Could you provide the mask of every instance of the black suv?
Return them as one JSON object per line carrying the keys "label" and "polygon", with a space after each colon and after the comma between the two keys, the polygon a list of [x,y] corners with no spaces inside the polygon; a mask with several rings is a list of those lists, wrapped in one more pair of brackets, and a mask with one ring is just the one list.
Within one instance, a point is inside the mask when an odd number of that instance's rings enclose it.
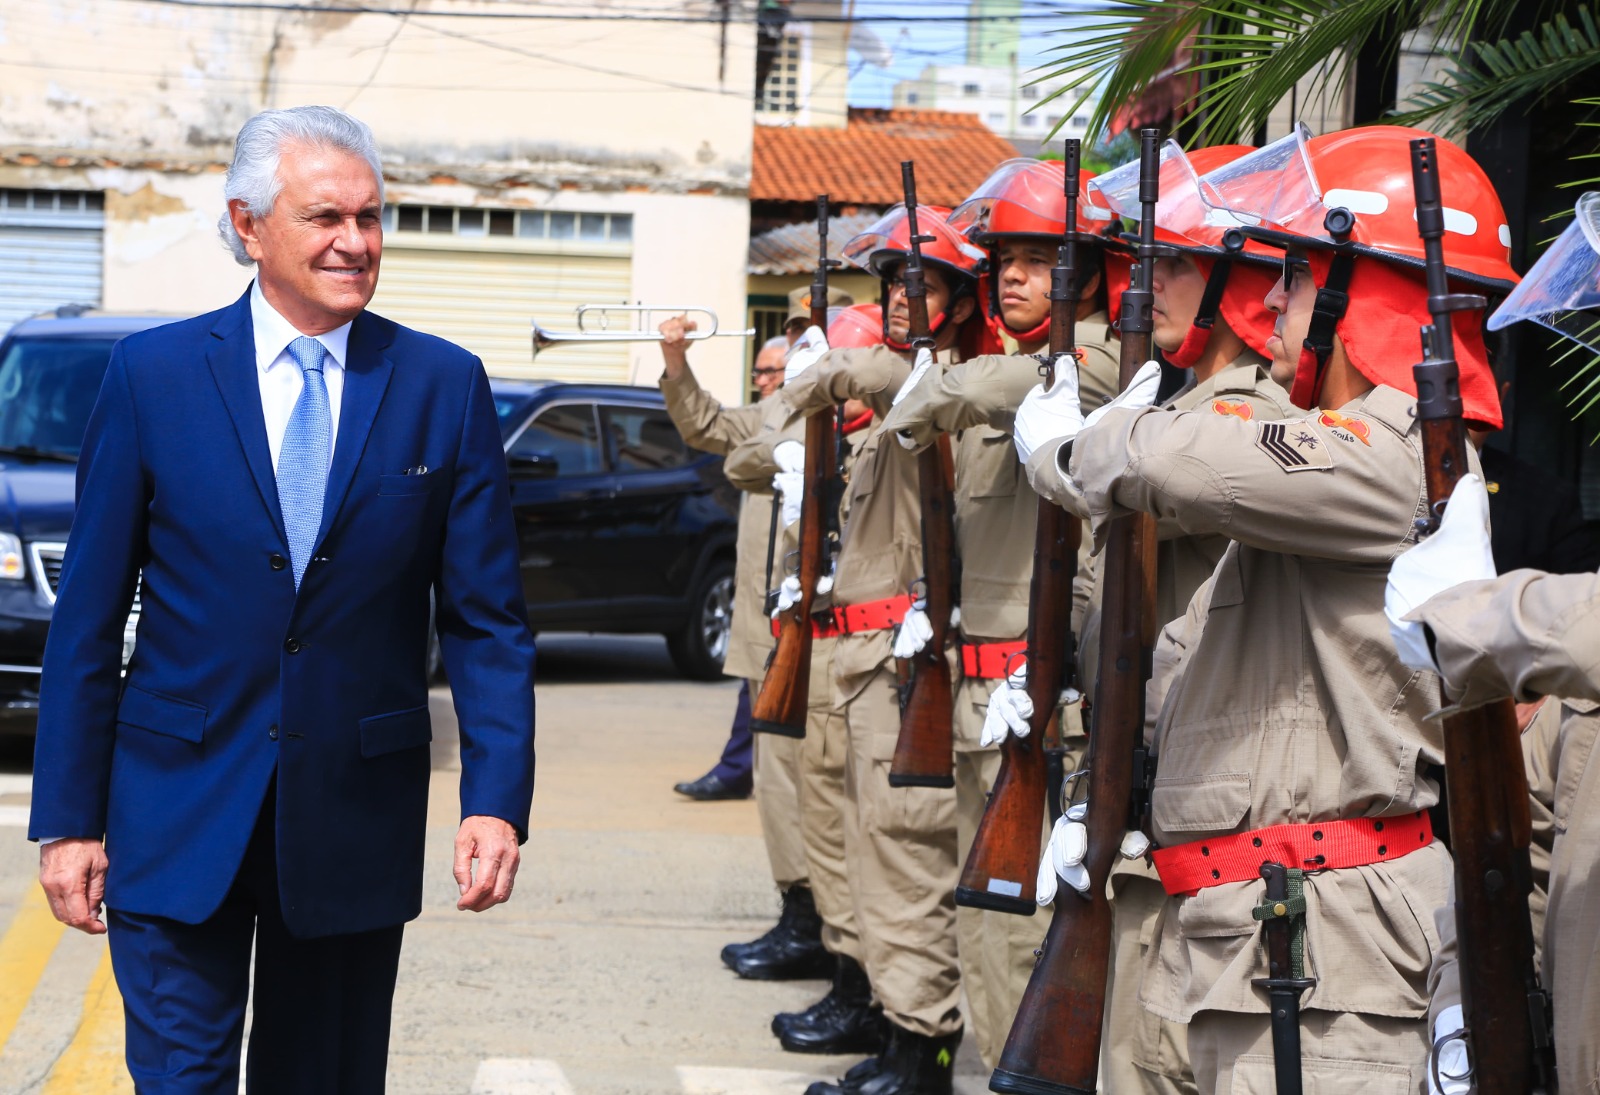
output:
{"label": "black suv", "polygon": [[[737,496],[722,474],[720,458],[685,447],[667,415],[660,392],[646,388],[495,379],[491,384],[506,446],[529,617],[534,629],[664,634],[679,672],[699,680],[719,677],[731,620]],[[32,732],[37,709],[40,666],[74,504],[76,463],[86,425],[116,340],[175,319],[167,316],[93,314],[71,307],[17,323],[0,338],[0,731]],[[124,662],[132,655],[139,610],[137,599],[125,631]]]}

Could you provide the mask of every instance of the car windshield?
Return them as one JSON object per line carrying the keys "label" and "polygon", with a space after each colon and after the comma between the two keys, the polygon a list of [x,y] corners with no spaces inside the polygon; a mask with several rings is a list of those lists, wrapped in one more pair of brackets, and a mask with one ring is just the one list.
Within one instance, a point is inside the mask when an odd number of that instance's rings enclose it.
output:
{"label": "car windshield", "polygon": [[14,338],[0,361],[0,452],[75,458],[80,451],[88,419],[107,369],[114,339],[40,339]]}
{"label": "car windshield", "polygon": [[534,401],[533,396],[517,392],[493,391],[494,406],[502,436],[502,441],[508,441],[511,436],[526,419]]}

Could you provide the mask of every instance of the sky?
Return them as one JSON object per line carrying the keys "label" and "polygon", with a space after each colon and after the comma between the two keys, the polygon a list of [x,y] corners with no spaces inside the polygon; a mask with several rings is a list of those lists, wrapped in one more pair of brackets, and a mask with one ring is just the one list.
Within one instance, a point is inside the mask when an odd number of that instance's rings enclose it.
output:
{"label": "sky", "polygon": [[[854,50],[851,55],[850,105],[889,107],[895,82],[915,78],[926,64],[964,64],[968,24],[960,22],[893,22],[881,17],[918,18],[928,16],[965,16],[970,8],[968,0],[856,0],[852,12],[894,51],[894,61],[887,69],[864,63]],[[1027,71],[1051,60],[1050,47],[1061,42],[1060,30],[1072,17],[1061,12],[1067,3],[1024,0],[1019,71],[1026,80]]]}

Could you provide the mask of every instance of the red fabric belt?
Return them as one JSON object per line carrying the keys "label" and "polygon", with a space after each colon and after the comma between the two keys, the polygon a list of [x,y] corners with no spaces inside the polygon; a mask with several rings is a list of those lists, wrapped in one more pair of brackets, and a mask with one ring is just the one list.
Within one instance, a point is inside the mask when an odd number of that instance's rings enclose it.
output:
{"label": "red fabric belt", "polygon": [[838,634],[842,635],[886,629],[900,623],[914,602],[909,593],[895,597],[861,604],[834,607],[834,618]]}
{"label": "red fabric belt", "polygon": [[[840,633],[838,629],[831,609],[827,609],[828,615],[819,617],[814,616],[811,622],[812,638],[817,639],[827,639],[837,637]],[[771,633],[775,639],[780,635],[780,620],[775,618],[771,620]]]}
{"label": "red fabric belt", "polygon": [[1008,665],[1016,655],[1026,653],[1027,644],[1025,639],[1009,642],[974,644],[961,644],[963,673],[967,678],[1004,679],[1008,674]]}
{"label": "red fabric belt", "polygon": [[1167,894],[1186,897],[1211,886],[1257,879],[1262,863],[1273,862],[1308,871],[1348,868],[1397,859],[1428,845],[1434,839],[1429,813],[1425,810],[1398,817],[1350,819],[1310,824],[1285,824],[1155,850],[1151,856]]}

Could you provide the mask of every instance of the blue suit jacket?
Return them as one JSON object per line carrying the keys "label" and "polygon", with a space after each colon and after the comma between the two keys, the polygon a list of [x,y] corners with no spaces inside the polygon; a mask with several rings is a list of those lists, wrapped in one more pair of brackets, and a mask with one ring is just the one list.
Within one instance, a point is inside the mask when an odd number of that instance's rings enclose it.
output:
{"label": "blue suit jacket", "polygon": [[[226,309],[129,337],[117,345],[87,431],[78,472],[78,502],[44,661],[30,836],[105,836],[110,865],[106,902],[112,909],[197,923],[217,910],[236,874],[274,772],[280,895],[288,928],[303,938],[403,923],[420,912],[430,733],[424,672],[430,589],[436,590],[438,631],[461,727],[461,814],[502,817],[526,835],[533,783],[534,647],[526,618],[500,433],[482,363],[460,348],[364,311],[351,327],[338,433],[317,546],[297,596],[266,436],[247,295]],[[142,571],[142,608],[136,651],[125,681],[119,679],[122,628]]]}

